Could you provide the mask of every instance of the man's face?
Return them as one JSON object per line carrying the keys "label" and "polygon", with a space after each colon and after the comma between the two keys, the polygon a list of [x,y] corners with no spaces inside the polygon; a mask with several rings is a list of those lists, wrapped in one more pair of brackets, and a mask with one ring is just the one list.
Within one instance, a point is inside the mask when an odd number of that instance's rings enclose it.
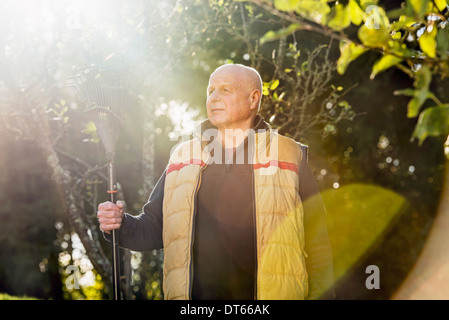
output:
{"label": "man's face", "polygon": [[220,129],[240,129],[245,130],[250,128],[252,119],[251,91],[248,86],[248,82],[243,72],[239,72],[235,67],[226,67],[215,71],[211,76],[207,92],[207,114],[209,119],[213,125]]}

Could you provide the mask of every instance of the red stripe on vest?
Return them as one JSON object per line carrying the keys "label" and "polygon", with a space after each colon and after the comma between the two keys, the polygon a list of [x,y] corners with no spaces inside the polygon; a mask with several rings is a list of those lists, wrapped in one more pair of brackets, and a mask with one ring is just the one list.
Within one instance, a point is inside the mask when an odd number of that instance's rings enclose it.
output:
{"label": "red stripe on vest", "polygon": [[201,160],[199,159],[190,159],[190,160],[180,163],[174,163],[170,165],[169,166],[167,170],[166,175],[167,175],[171,172],[179,170],[186,166],[190,165],[191,164],[203,166],[206,164]]}
{"label": "red stripe on vest", "polygon": [[275,160],[272,160],[266,163],[262,163],[254,164],[254,169],[267,168],[271,166],[275,166],[281,169],[295,171],[293,172],[299,173],[299,170],[296,164],[288,162]]}

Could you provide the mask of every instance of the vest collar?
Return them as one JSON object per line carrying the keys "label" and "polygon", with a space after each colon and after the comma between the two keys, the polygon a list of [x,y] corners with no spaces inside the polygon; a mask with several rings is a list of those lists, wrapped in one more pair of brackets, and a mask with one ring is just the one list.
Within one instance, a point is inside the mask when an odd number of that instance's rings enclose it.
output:
{"label": "vest collar", "polygon": [[[257,162],[259,158],[266,159],[266,155],[270,150],[270,144],[272,137],[273,139],[271,126],[266,122],[262,116],[258,114],[254,120],[252,129],[254,132],[249,134],[254,134],[250,138],[246,137],[244,142],[239,148],[243,147],[248,148],[248,141],[254,144],[255,148],[249,148],[250,158]],[[193,134],[194,138],[200,142],[202,150],[209,154],[206,147],[213,141],[217,132],[217,127],[212,124],[209,119],[208,119],[201,122],[196,128]],[[257,149],[256,158],[254,158],[254,153]]]}

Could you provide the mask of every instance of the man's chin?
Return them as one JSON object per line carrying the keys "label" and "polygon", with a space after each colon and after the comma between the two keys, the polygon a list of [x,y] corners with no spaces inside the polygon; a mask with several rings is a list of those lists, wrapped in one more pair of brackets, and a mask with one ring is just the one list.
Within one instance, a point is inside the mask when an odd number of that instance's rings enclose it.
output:
{"label": "man's chin", "polygon": [[225,128],[226,126],[226,120],[221,117],[212,115],[212,116],[209,117],[210,122],[216,127],[219,128]]}

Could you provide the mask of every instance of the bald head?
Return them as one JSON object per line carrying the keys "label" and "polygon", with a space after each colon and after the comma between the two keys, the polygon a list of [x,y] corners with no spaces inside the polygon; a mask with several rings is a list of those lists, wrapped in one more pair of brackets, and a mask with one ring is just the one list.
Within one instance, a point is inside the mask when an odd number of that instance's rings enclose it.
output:
{"label": "bald head", "polygon": [[253,90],[259,90],[262,94],[263,83],[260,75],[257,70],[251,67],[246,66],[241,64],[226,64],[219,67],[213,72],[211,76],[218,72],[223,71],[230,71],[239,75],[240,80],[244,82],[243,85],[247,85],[248,90],[252,91]]}
{"label": "bald head", "polygon": [[211,122],[220,129],[235,129],[237,128],[245,130],[251,128],[253,119],[255,118],[260,107],[260,103],[262,94],[262,81],[260,75],[255,69],[239,64],[227,64],[219,67],[211,74],[207,91],[207,105],[208,116]]}

